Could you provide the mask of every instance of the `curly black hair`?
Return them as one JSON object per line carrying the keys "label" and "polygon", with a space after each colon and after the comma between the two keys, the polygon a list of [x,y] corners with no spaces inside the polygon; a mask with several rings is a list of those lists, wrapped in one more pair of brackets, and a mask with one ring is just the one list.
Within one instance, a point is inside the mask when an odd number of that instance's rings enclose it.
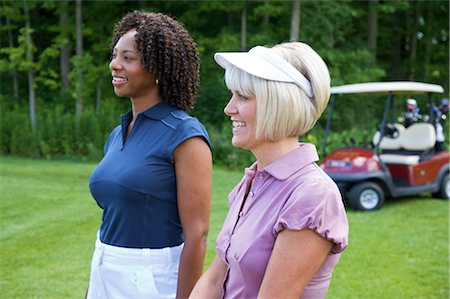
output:
{"label": "curly black hair", "polygon": [[188,111],[193,109],[199,86],[199,58],[195,42],[182,24],[165,14],[139,11],[134,11],[126,14],[115,26],[111,46],[111,52],[121,36],[130,30],[135,29],[137,33],[135,37],[136,41],[136,49],[142,54],[142,63],[147,71],[155,74],[160,83],[163,99],[172,105],[184,110]]}

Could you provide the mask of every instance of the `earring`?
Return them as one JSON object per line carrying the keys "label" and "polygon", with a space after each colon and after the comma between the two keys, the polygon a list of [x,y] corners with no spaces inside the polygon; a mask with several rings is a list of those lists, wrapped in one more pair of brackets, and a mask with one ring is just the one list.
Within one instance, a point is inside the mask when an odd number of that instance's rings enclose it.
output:
{"label": "earring", "polygon": [[160,84],[159,83],[159,80],[157,78],[156,80],[156,85]]}

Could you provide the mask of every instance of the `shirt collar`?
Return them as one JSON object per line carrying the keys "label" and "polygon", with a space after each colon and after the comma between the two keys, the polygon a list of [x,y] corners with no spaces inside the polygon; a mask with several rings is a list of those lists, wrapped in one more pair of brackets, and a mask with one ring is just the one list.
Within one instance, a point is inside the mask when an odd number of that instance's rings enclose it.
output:
{"label": "shirt collar", "polygon": [[[175,107],[166,102],[162,101],[144,111],[142,114],[149,118],[155,119],[156,120],[160,120],[162,119],[170,113],[179,109]],[[122,122],[127,124],[127,126],[130,121],[131,123],[132,115],[132,111],[128,111],[127,113],[121,115]]]}
{"label": "shirt collar", "polygon": [[162,101],[143,112],[143,113],[146,117],[151,118],[156,120],[160,120],[162,119],[170,113],[178,109],[178,108],[175,107],[166,102]]}
{"label": "shirt collar", "polygon": [[[274,161],[264,168],[264,172],[265,171],[274,177],[279,180],[285,180],[293,174],[308,165],[319,160],[319,157],[316,148],[313,144],[305,143],[300,143],[298,148],[294,150]],[[254,170],[256,167],[256,163],[249,168]]]}

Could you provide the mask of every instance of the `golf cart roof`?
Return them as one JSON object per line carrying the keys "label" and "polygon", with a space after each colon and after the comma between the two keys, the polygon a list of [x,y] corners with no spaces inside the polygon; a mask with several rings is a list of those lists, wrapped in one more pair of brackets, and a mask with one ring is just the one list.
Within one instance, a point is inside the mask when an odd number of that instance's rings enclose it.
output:
{"label": "golf cart roof", "polygon": [[404,94],[408,95],[413,94],[421,94],[430,92],[437,93],[443,93],[444,91],[443,87],[439,85],[435,84],[431,84],[419,82],[403,81],[398,81],[394,82],[376,82],[360,83],[343,85],[339,86],[335,86],[331,88],[331,94],[352,94],[357,93],[362,94],[371,93],[382,94],[386,94],[390,92],[394,94]]}

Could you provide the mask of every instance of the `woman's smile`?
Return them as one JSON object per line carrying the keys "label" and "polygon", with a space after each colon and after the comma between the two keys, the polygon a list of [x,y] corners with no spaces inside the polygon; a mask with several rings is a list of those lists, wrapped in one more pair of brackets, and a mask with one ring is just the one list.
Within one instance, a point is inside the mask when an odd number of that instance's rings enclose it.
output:
{"label": "woman's smile", "polygon": [[246,123],[241,121],[232,121],[232,125],[234,129],[237,128],[239,128],[246,127]]}
{"label": "woman's smile", "polygon": [[113,76],[112,81],[112,83],[114,87],[118,87],[127,83],[128,80],[124,78],[115,76]]}

